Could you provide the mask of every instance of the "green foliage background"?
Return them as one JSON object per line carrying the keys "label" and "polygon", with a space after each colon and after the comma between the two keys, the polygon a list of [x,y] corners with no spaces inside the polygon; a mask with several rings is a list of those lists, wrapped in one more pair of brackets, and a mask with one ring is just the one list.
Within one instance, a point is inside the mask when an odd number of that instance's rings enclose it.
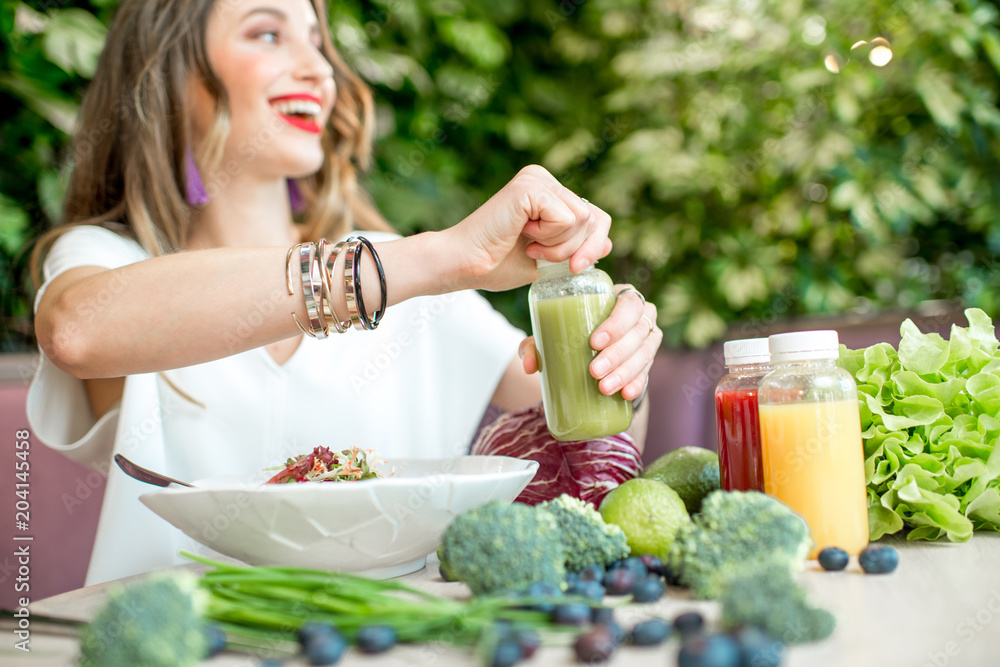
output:
{"label": "green foliage background", "polygon": [[[441,228],[457,222],[496,191],[522,166],[535,161],[613,216],[614,255],[601,264],[620,282],[632,282],[658,304],[668,346],[703,346],[723,335],[732,322],[784,315],[913,306],[926,299],[957,299],[997,316],[996,258],[1000,248],[1000,36],[997,3],[980,0],[698,0],[542,0],[414,0],[345,0],[331,4],[335,40],[350,62],[374,86],[379,110],[378,162],[369,187],[386,216],[404,233]],[[27,242],[57,219],[66,168],[67,135],[83,88],[91,74],[114,1],[31,3],[0,0],[0,252],[5,350],[30,344],[30,309],[25,250]],[[527,328],[524,293],[514,292],[491,297],[512,320]],[[877,67],[877,56],[887,47],[892,60]]]}

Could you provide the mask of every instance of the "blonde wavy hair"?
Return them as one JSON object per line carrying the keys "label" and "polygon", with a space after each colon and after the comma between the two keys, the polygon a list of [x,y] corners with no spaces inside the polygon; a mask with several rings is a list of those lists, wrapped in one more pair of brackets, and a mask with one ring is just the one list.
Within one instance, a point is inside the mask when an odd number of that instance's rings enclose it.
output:
{"label": "blonde wavy hair", "polygon": [[[183,249],[190,232],[191,206],[185,199],[186,153],[191,143],[186,100],[191,75],[199,76],[217,102],[214,123],[197,155],[201,164],[217,167],[231,126],[227,94],[208,61],[205,36],[209,16],[218,0],[124,0],[117,10],[94,77],[82,101],[72,146],[72,169],[60,224],[40,237],[31,255],[31,274],[37,286],[41,282],[40,265],[46,250],[59,235],[77,225],[101,225],[134,237],[153,257]],[[349,69],[333,45],[324,1],[312,0],[321,27],[323,53],[333,67],[338,96],[322,138],[326,158],[319,172],[296,181],[306,207],[297,218],[304,240],[338,236],[354,228],[392,230],[358,182],[358,173],[370,167],[374,121],[372,93],[363,81]]]}

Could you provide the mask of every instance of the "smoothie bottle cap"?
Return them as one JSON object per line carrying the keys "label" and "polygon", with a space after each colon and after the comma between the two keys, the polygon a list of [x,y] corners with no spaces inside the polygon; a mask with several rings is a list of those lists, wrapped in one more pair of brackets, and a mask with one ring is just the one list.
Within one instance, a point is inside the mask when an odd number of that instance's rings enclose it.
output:
{"label": "smoothie bottle cap", "polygon": [[839,358],[839,337],[836,330],[818,330],[775,334],[770,336],[768,340],[772,363],[808,360],[835,359]]}
{"label": "smoothie bottle cap", "polygon": [[767,338],[753,338],[749,339],[730,340],[724,343],[724,359],[727,366],[768,363],[770,359],[769,347]]}

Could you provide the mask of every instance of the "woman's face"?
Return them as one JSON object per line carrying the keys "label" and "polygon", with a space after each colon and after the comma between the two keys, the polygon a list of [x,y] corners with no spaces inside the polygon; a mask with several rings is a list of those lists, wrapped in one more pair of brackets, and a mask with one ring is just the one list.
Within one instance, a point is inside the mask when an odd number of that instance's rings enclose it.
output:
{"label": "woman's face", "polygon": [[[233,176],[246,172],[265,178],[300,177],[314,173],[323,165],[324,155],[321,145],[321,135],[334,104],[336,92],[332,67],[321,51],[321,29],[310,0],[219,0],[212,11],[206,30],[206,48],[210,64],[227,92],[231,111],[231,130],[221,168]],[[192,87],[192,116],[196,141],[203,137],[210,125],[216,103],[198,79]]]}

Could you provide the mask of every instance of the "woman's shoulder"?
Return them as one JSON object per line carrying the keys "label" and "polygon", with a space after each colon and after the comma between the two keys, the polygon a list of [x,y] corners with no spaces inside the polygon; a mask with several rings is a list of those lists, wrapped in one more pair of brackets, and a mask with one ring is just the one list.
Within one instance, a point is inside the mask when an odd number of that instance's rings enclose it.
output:
{"label": "woman's shoulder", "polygon": [[[117,223],[107,223],[103,225],[94,225],[88,224],[71,226],[55,239],[47,255],[51,258],[67,252],[90,254],[106,259],[113,259],[115,264],[123,265],[149,258],[149,253],[138,243],[127,226]],[[105,260],[101,265],[107,264]]]}
{"label": "woman's shoulder", "polygon": [[135,239],[115,231],[108,227],[93,225],[74,225],[61,233],[46,250],[42,267],[43,284],[39,287],[36,297],[36,306],[50,281],[66,271],[83,266],[98,266],[108,269],[115,269],[151,258],[150,256]]}

